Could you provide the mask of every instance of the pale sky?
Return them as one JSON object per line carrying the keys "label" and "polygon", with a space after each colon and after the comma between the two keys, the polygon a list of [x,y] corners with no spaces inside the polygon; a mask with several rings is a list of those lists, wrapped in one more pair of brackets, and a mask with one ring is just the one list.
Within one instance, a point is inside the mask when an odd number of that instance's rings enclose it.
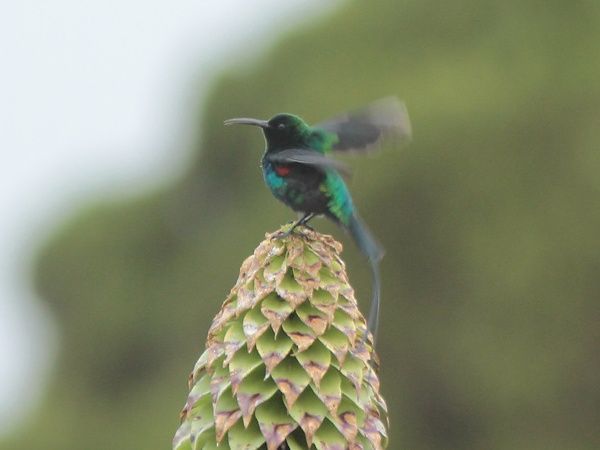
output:
{"label": "pale sky", "polygon": [[60,330],[30,288],[31,260],[36,248],[71,214],[88,199],[121,192],[129,194],[179,173],[188,161],[185,151],[193,134],[196,103],[220,69],[234,63],[241,64],[264,51],[287,29],[335,7],[342,0],[169,0],[23,0],[0,3],[0,250],[0,435],[16,425],[35,407],[45,387],[60,340]]}

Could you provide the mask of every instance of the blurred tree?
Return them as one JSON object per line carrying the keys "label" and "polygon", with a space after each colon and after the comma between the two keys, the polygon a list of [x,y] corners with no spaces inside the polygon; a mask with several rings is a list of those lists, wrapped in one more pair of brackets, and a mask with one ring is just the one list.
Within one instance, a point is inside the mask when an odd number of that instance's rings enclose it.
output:
{"label": "blurred tree", "polygon": [[[600,3],[592,1],[391,1],[375,3],[351,2],[324,21],[290,34],[251,69],[233,66],[216,84],[204,111],[194,164],[176,185],[139,199],[93,205],[66,224],[40,253],[36,283],[57,317],[63,330],[63,348],[54,382],[43,407],[30,423],[1,447],[8,449],[43,448],[69,449],[168,448],[186,392],[184,380],[204,340],[209,321],[234,279],[238,265],[263,235],[291,217],[286,208],[276,203],[262,185],[258,168],[260,137],[248,139],[248,132],[222,128],[222,119],[244,115],[264,118],[285,110],[314,121],[385,95],[396,94],[407,101],[414,125],[414,144],[401,154],[390,150],[363,164],[352,182],[356,203],[388,250],[383,263],[383,313],[379,341],[382,388],[390,406],[391,440],[395,449],[597,449],[600,445],[599,338],[600,258],[600,210],[597,206],[600,184]],[[359,298],[369,299],[369,275],[351,243],[346,250],[354,286],[359,286]],[[314,223],[321,230],[340,233],[325,222]]]}

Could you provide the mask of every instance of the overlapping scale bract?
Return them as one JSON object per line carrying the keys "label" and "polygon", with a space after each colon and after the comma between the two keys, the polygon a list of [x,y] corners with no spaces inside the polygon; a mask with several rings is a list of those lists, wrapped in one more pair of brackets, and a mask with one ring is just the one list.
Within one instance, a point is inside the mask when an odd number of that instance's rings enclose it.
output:
{"label": "overlapping scale bract", "polygon": [[217,449],[222,450],[337,450],[382,449],[387,446],[387,408],[379,392],[379,381],[375,370],[376,360],[364,318],[359,311],[340,256],[341,245],[332,238],[302,227],[289,236],[283,236],[281,231],[269,235],[242,265],[238,279],[214,320],[208,335],[206,348],[189,378],[190,393],[181,415],[182,423],[173,440],[173,448],[179,450]]}

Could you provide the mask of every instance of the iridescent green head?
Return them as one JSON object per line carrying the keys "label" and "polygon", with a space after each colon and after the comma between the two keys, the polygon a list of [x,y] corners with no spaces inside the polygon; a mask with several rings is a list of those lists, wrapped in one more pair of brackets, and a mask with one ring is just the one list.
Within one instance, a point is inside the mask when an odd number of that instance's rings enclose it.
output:
{"label": "iridescent green head", "polygon": [[267,146],[267,151],[282,149],[297,148],[302,148],[306,147],[311,134],[311,127],[299,117],[288,113],[280,113],[267,120],[268,121],[248,118],[238,118],[226,120],[225,125],[239,124],[257,126],[262,128]]}

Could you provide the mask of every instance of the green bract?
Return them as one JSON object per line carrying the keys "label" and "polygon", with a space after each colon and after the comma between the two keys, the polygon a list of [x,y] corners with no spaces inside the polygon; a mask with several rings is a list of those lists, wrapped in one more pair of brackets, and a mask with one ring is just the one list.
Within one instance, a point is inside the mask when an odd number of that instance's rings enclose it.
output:
{"label": "green bract", "polygon": [[303,450],[384,449],[387,444],[387,409],[379,390],[379,382],[375,371],[376,357],[369,338],[365,339],[366,323],[359,311],[340,256],[341,245],[330,236],[322,235],[307,228],[300,228],[292,235],[281,238],[281,231],[269,235],[242,265],[239,278],[214,320],[208,335],[205,351],[197,363],[189,379],[190,393],[181,415],[182,423],[174,438],[173,448],[179,450],[203,449],[234,450]]}

